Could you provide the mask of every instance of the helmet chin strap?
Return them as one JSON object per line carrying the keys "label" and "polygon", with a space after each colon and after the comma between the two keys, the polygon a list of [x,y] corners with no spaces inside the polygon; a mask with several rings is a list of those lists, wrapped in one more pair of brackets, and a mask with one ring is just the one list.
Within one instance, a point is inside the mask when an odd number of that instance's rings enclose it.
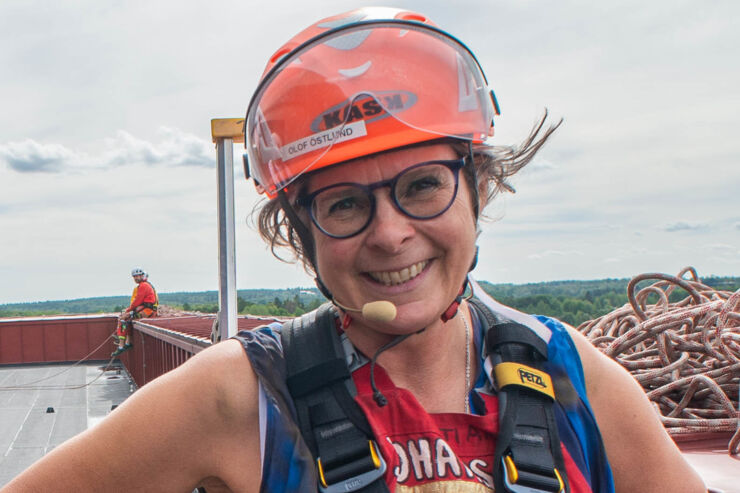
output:
{"label": "helmet chin strap", "polygon": [[[318,272],[316,266],[315,249],[311,233],[306,225],[297,214],[287,195],[283,190],[279,190],[277,195],[282,209],[287,217],[289,222],[299,237],[303,251],[303,255],[309,259],[313,267],[315,272]],[[326,295],[323,290],[322,294]],[[321,286],[318,287],[321,291]]]}

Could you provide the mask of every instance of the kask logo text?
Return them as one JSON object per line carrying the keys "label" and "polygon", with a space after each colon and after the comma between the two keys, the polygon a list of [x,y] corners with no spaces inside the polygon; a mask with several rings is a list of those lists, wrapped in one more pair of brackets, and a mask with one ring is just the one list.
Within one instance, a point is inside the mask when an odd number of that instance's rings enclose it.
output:
{"label": "kask logo text", "polygon": [[360,120],[370,123],[404,111],[413,106],[417,100],[417,95],[407,91],[382,91],[371,94],[361,94],[350,100],[345,101],[326,110],[312,121],[310,129],[314,132],[319,132],[345,124]]}

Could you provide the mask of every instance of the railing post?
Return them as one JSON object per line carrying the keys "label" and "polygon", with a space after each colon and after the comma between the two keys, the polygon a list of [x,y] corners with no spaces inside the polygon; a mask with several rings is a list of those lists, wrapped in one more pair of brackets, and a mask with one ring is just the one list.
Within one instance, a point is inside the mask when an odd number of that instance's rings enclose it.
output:
{"label": "railing post", "polygon": [[243,119],[212,119],[211,124],[212,136],[217,152],[218,197],[219,263],[219,299],[218,330],[216,341],[226,339],[237,333],[237,303],[235,247],[234,194],[233,143],[243,142]]}

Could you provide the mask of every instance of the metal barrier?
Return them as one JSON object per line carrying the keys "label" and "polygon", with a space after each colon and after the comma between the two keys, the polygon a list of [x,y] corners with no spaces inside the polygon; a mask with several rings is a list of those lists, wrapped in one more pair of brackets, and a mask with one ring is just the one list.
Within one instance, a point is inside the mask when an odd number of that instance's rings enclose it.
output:
{"label": "metal barrier", "polygon": [[0,364],[16,364],[62,362],[73,362],[81,359],[92,360],[107,360],[110,356],[112,344],[105,344],[116,329],[117,315],[95,314],[93,315],[76,315],[10,318],[0,319]]}
{"label": "metal barrier", "polygon": [[119,358],[126,367],[136,385],[140,387],[158,377],[179,366],[192,356],[211,345],[210,341],[154,326],[138,319],[134,324],[133,338],[134,350],[123,353]]}

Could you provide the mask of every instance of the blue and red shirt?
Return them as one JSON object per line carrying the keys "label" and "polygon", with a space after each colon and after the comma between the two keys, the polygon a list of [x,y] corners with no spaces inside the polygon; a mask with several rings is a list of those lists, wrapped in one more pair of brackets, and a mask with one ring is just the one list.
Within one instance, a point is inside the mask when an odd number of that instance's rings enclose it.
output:
{"label": "blue and red shirt", "polygon": [[[389,403],[379,408],[373,399],[369,381],[369,364],[353,370],[352,376],[357,388],[356,401],[365,413],[387,466],[385,479],[392,493],[452,490],[463,492],[493,491],[493,459],[498,427],[498,399],[487,377],[481,372],[469,397],[473,413],[427,413],[410,391],[395,386],[385,371],[377,364],[375,370],[375,382]],[[317,491],[316,466],[295,422],[295,410],[285,383],[285,368],[279,334],[280,324],[273,324],[251,331],[240,332],[236,337],[241,342],[260,381],[260,420],[262,460],[262,491],[279,492]],[[571,493],[614,493],[613,480],[596,422],[587,399],[581,362],[572,340],[561,323],[551,318],[524,316],[540,331],[549,331],[547,372],[555,376],[567,376],[576,394],[565,401],[557,400],[554,409]],[[485,330],[480,319],[474,315],[476,348],[481,348]],[[479,367],[483,368],[482,353]]]}

